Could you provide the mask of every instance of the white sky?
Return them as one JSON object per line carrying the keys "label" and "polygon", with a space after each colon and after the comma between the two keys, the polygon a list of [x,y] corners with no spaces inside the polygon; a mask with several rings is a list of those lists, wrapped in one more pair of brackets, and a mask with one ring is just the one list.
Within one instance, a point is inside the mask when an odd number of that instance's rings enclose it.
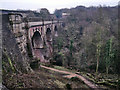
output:
{"label": "white sky", "polygon": [[112,6],[118,5],[119,0],[0,0],[0,9],[14,9],[12,10],[19,9],[23,9],[28,10],[28,9],[32,10],[36,10],[42,8],[46,8],[52,13],[53,13],[55,9],[68,8],[75,7],[80,5],[87,6],[87,7],[90,6],[97,6],[101,5]]}

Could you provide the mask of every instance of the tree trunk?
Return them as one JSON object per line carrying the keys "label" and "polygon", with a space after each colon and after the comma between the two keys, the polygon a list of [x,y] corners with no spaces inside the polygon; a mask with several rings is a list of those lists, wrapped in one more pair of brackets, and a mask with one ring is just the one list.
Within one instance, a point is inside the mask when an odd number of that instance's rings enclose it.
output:
{"label": "tree trunk", "polygon": [[99,61],[99,54],[97,57],[97,64],[96,69],[96,73],[98,73]]}
{"label": "tree trunk", "polygon": [[106,70],[107,75],[108,75],[109,67],[107,65]]}

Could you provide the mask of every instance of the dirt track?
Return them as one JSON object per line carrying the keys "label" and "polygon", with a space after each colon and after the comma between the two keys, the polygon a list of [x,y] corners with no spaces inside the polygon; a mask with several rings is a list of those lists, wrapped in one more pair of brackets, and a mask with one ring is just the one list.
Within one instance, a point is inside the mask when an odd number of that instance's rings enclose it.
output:
{"label": "dirt track", "polygon": [[89,81],[82,76],[71,72],[59,70],[52,68],[41,65],[41,67],[47,69],[61,73],[68,74],[70,75],[68,75],[62,76],[68,78],[74,77],[78,77],[80,79],[87,85],[91,88],[94,89],[98,89],[98,86]]}

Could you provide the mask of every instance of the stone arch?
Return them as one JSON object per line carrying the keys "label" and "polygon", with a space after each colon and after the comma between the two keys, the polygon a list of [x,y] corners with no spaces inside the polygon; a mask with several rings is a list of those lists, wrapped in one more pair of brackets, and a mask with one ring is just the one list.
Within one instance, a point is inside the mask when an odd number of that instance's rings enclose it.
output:
{"label": "stone arch", "polygon": [[43,41],[39,32],[40,31],[35,31],[33,36],[31,40],[32,40],[32,47],[37,49],[42,48],[43,48]]}
{"label": "stone arch", "polygon": [[52,33],[50,28],[47,28],[46,33],[46,37],[47,41],[52,41]]}

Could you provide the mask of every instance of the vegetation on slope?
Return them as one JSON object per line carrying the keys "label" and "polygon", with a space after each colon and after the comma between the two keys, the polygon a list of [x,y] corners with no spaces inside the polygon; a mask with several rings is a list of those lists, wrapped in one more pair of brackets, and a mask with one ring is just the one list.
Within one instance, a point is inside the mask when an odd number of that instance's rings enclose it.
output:
{"label": "vegetation on slope", "polygon": [[[69,16],[65,18],[63,17],[65,24],[65,27],[58,31],[59,35],[59,37],[55,38],[54,49],[56,55],[54,55],[57,62],[58,60],[59,62],[59,58],[61,55],[62,59],[61,61],[63,65],[67,66],[71,66],[78,69],[84,69],[90,71],[91,69],[94,73],[96,70],[96,73],[99,72],[113,73],[117,73],[114,66],[116,66],[115,62],[119,62],[118,58],[116,58],[118,54],[117,53],[119,52],[118,47],[119,43],[118,38],[118,21],[117,14],[118,14],[117,10],[117,6],[115,7],[88,7],[90,8],[82,7],[78,6],[78,7],[70,9],[62,9],[55,12],[64,13],[70,13],[70,15]],[[57,59],[57,57],[58,55],[56,54],[61,53]]]}
{"label": "vegetation on slope", "polygon": [[[97,7],[88,7],[88,8],[81,6],[77,6],[79,7],[68,9],[63,9],[57,10],[56,9],[55,14],[58,18],[63,20],[65,24],[63,29],[62,27],[60,31],[58,31],[59,35],[55,40],[54,46],[55,58],[56,63],[54,64],[58,65],[57,62],[60,62],[60,58],[61,60],[61,66],[66,66],[64,67],[75,69],[79,71],[85,71],[96,74],[97,75],[93,76],[94,78],[100,73],[113,74],[113,77],[115,74],[119,74],[116,76],[117,80],[115,81],[115,79],[110,80],[111,82],[114,81],[118,84],[119,84],[119,82],[120,68],[118,68],[120,65],[119,55],[120,51],[119,47],[119,43],[118,22],[118,8],[117,6],[113,7],[101,7],[103,6]],[[62,16],[62,13],[69,13],[71,14],[66,17]],[[103,83],[109,83],[109,81],[105,80],[105,82],[100,82]],[[60,54],[58,58],[58,53],[61,53],[61,56]],[[70,46],[72,45],[72,49],[70,49]],[[60,46],[62,47],[61,48],[57,48]],[[62,41],[62,44],[61,42],[59,41]],[[120,86],[120,85],[116,85],[119,86]],[[72,39],[72,43],[71,42]]]}

